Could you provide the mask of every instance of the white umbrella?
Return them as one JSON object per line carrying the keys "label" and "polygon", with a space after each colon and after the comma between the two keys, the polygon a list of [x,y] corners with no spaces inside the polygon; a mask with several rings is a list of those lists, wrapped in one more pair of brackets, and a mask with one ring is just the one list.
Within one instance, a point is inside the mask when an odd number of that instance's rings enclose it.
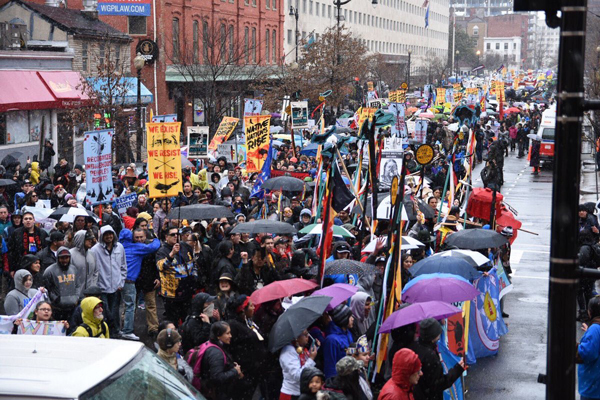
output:
{"label": "white umbrella", "polygon": [[[377,219],[389,219],[393,217],[393,213],[392,212],[393,208],[391,204],[391,198],[389,195],[381,201],[377,208]],[[402,207],[402,211],[401,220],[408,221],[408,218],[404,207]]]}
{"label": "white umbrella", "polygon": [[[420,246],[425,246],[424,244],[417,240],[409,236],[402,236],[402,250],[409,250],[416,249]],[[374,252],[377,244],[377,238],[368,244],[362,251],[363,252],[370,253]],[[384,240],[384,247],[387,243],[387,236],[381,236]]]}
{"label": "white umbrella", "polygon": [[460,249],[453,249],[434,254],[430,257],[450,257],[461,258],[465,260],[474,266],[480,266],[490,262],[489,258],[476,251]]}
{"label": "white umbrella", "polygon": [[454,132],[458,131],[459,127],[459,124],[457,123],[452,123],[454,124],[449,124],[447,127],[447,129],[453,132]]}

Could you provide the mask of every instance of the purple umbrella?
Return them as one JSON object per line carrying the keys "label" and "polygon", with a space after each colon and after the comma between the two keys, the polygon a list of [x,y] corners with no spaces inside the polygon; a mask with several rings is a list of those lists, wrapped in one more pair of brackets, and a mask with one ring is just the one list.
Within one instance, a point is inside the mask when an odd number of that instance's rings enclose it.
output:
{"label": "purple umbrella", "polygon": [[430,301],[440,301],[450,303],[472,300],[479,295],[479,291],[471,284],[462,280],[446,277],[433,277],[421,280],[410,287],[402,293],[402,300],[411,303],[420,303]]}
{"label": "purple umbrella", "polygon": [[461,309],[444,302],[438,301],[430,301],[426,302],[412,304],[406,307],[396,311],[389,316],[381,326],[378,333],[389,333],[394,329],[403,326],[418,322],[427,318],[443,319],[461,312]]}
{"label": "purple umbrella", "polygon": [[327,296],[332,297],[332,299],[326,309],[326,311],[330,311],[338,305],[346,301],[351,297],[358,291],[358,287],[348,284],[340,283],[336,283],[314,292],[313,295]]}

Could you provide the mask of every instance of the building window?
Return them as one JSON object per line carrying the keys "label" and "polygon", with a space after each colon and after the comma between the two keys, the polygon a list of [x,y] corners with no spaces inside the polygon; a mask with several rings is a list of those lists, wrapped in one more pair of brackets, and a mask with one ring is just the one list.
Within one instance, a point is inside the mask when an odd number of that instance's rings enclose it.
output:
{"label": "building window", "polygon": [[199,25],[198,21],[194,20],[193,23],[193,63],[198,63],[198,59],[199,53],[198,55],[199,39]]}
{"label": "building window", "polygon": [[105,44],[103,43],[102,42],[99,46],[99,66],[103,67],[105,62]]}
{"label": "building window", "polygon": [[513,43],[513,50],[516,50],[517,48],[517,44],[515,43]]}
{"label": "building window", "polygon": [[266,29],[265,42],[266,46],[266,50],[265,54],[266,58],[266,63],[269,64],[270,62],[270,30],[268,29]]}
{"label": "building window", "polygon": [[128,33],[131,35],[146,35],[146,24],[147,18],[144,16],[128,16]]}
{"label": "building window", "polygon": [[498,50],[500,49],[500,43],[496,43],[495,49]]}
{"label": "building window", "polygon": [[229,29],[229,62],[232,63],[234,62],[235,54],[234,45],[235,47],[234,30],[234,26],[230,24]]}
{"label": "building window", "polygon": [[320,5],[317,1],[315,9],[315,15],[318,16],[319,16],[320,6]]}
{"label": "building window", "polygon": [[490,50],[491,49],[491,45],[492,44],[488,43],[486,45],[486,50]]}
{"label": "building window", "polygon": [[322,17],[325,17],[326,15],[326,4],[323,3],[322,6],[321,13]]}
{"label": "building window", "polygon": [[178,62],[179,60],[180,47],[179,46],[179,19],[177,18],[173,18],[172,25],[172,33],[173,61]]}
{"label": "building window", "polygon": [[84,72],[88,72],[89,70],[89,64],[88,62],[89,58],[88,47],[88,43],[86,42],[82,42],[82,71]]}
{"label": "building window", "polygon": [[209,28],[208,23],[207,21],[203,21],[203,35],[202,39],[203,43],[202,42],[203,48],[203,63],[208,65],[209,61]]}
{"label": "building window", "polygon": [[247,6],[251,4],[250,3],[249,0],[244,0],[244,4]]}
{"label": "building window", "polygon": [[292,30],[288,30],[287,33],[287,40],[288,44],[292,44],[293,33]]}
{"label": "building window", "polygon": [[246,64],[249,64],[250,59],[249,44],[249,28],[247,27],[245,27],[244,36],[244,52],[245,56]]}
{"label": "building window", "polygon": [[224,64],[226,59],[227,47],[227,33],[226,26],[223,22],[220,26],[220,45],[219,54],[220,62]]}
{"label": "building window", "polygon": [[327,15],[328,13],[328,18],[331,19],[332,17],[332,9],[331,5],[329,5],[327,6],[328,10]]}
{"label": "building window", "polygon": [[268,1],[265,1],[265,5],[266,9],[270,9],[270,0],[266,0]]}
{"label": "building window", "polygon": [[313,2],[314,1],[310,0],[309,5],[309,14],[312,15],[313,13]]}
{"label": "building window", "polygon": [[256,0],[252,0],[252,6],[255,7],[257,6],[257,1]]}
{"label": "building window", "polygon": [[116,45],[115,48],[115,68],[119,69],[120,68],[121,60],[121,47],[120,45]]}
{"label": "building window", "polygon": [[272,57],[273,63],[277,64],[277,37],[276,30],[273,30],[272,33]]}
{"label": "building window", "polygon": [[508,46],[509,48],[508,44],[509,43],[504,43],[504,50],[508,50]]}
{"label": "building window", "polygon": [[307,13],[307,0],[302,0],[302,11],[303,13]]}
{"label": "building window", "polygon": [[277,0],[272,0],[272,10],[276,10],[277,8]]}
{"label": "building window", "polygon": [[252,61],[255,65],[257,62],[257,55],[256,36],[256,32],[257,34],[256,28],[253,27],[252,30]]}

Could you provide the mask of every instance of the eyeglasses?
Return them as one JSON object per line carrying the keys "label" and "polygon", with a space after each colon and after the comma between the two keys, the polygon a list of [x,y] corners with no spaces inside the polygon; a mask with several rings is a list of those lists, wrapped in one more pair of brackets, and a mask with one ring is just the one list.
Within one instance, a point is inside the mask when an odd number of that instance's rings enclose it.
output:
{"label": "eyeglasses", "polygon": [[36,194],[32,194],[31,197],[36,197],[37,199],[38,195]]}
{"label": "eyeglasses", "polygon": [[179,236],[179,233],[170,233],[166,236],[176,237],[174,236]]}
{"label": "eyeglasses", "polygon": [[46,312],[50,312],[53,310],[50,308],[41,308],[39,309],[37,310],[39,311]]}

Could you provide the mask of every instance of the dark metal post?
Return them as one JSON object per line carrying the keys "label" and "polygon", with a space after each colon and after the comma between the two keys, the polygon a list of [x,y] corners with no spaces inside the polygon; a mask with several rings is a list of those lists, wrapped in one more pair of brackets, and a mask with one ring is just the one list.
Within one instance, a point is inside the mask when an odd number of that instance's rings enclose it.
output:
{"label": "dark metal post", "polygon": [[410,89],[410,85],[411,69],[411,51],[408,51],[408,60],[407,79],[407,93]]}
{"label": "dark metal post", "polygon": [[137,120],[136,143],[136,160],[140,163],[142,160],[142,151],[143,135],[142,128],[141,105],[141,69],[137,69]]}
{"label": "dark metal post", "polygon": [[558,102],[557,108],[552,211],[549,298],[547,357],[546,400],[575,400],[576,306],[576,294],[579,281],[578,270],[578,216],[577,209],[579,200],[581,139],[583,112],[584,90],[583,81],[587,0],[563,0],[561,6],[562,10],[557,92]]}

